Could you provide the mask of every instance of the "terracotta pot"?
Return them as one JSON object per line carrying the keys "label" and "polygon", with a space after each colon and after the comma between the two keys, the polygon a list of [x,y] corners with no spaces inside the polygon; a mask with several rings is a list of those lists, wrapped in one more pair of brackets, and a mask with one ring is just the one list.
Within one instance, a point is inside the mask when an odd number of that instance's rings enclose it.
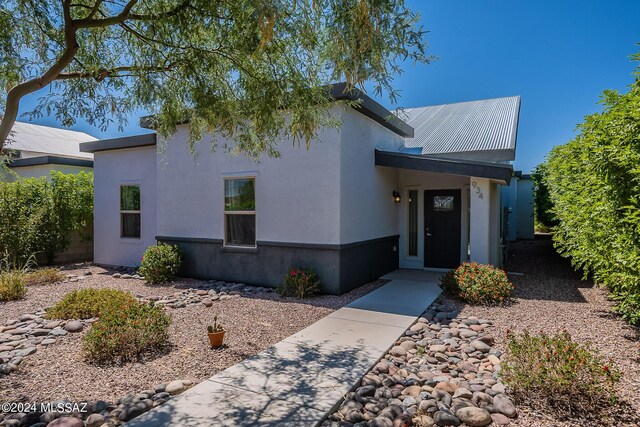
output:
{"label": "terracotta pot", "polygon": [[220,331],[222,332],[218,332],[208,333],[208,337],[212,348],[216,348],[221,346],[223,342],[225,331]]}

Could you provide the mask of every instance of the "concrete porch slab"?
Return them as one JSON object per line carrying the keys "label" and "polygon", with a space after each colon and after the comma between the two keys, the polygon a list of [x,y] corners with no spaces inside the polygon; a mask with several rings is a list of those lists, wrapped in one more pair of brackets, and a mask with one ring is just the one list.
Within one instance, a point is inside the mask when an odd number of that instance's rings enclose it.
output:
{"label": "concrete porch slab", "polygon": [[443,274],[442,272],[439,272],[423,270],[399,269],[385,275],[381,277],[381,279],[392,280],[404,280],[424,282],[431,283],[438,283],[439,279]]}

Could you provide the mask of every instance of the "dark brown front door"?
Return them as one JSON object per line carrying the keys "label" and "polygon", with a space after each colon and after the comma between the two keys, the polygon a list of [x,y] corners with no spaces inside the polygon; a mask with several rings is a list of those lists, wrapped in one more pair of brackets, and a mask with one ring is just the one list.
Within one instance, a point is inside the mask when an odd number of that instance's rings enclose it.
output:
{"label": "dark brown front door", "polygon": [[424,199],[425,205],[425,243],[424,266],[431,268],[456,268],[460,263],[461,223],[461,195],[460,190],[426,190]]}

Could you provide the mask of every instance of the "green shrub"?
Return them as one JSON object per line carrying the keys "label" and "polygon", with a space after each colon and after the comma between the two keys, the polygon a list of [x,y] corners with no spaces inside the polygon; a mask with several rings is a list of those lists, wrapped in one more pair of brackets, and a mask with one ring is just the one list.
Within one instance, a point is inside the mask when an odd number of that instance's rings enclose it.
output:
{"label": "green shrub", "polygon": [[163,243],[157,245],[148,247],[145,252],[141,261],[141,265],[138,271],[144,276],[146,282],[154,284],[170,281],[175,277],[179,270],[182,260],[182,254],[177,246]]}
{"label": "green shrub", "polygon": [[101,316],[92,326],[90,330],[83,339],[83,350],[88,360],[95,363],[108,362],[125,362],[137,360],[141,354],[160,348],[168,342],[168,328],[171,323],[171,318],[163,312],[162,308],[151,304],[143,304],[136,302],[130,302],[117,306],[113,306],[108,310],[103,312]]}
{"label": "green shrub", "polygon": [[[640,325],[640,79],[638,72],[636,80],[626,93],[608,90],[601,97],[602,111],[586,117],[583,123],[579,125],[579,135],[573,140],[564,145],[555,147],[548,156],[544,181],[549,191],[553,215],[558,220],[554,228],[554,244],[561,255],[571,258],[573,266],[584,273],[584,277],[606,285],[617,302],[616,311],[631,324]],[[636,60],[640,59],[640,55],[635,55]]]}
{"label": "green shrub", "polygon": [[119,290],[111,289],[81,289],[69,293],[60,301],[47,311],[47,317],[53,319],[83,319],[102,316],[100,315],[114,307],[116,308],[136,301],[135,297],[131,293]]}
{"label": "green shrub", "polygon": [[291,296],[299,298],[303,298],[317,294],[320,288],[320,282],[316,273],[309,269],[305,269],[291,268],[287,274],[282,285],[275,289],[281,296]]}
{"label": "green shrub", "polygon": [[64,174],[53,170],[48,178],[21,178],[13,182],[0,182],[0,252],[7,255],[14,268],[24,263],[35,253],[44,253],[49,263],[54,261],[55,254],[67,248],[70,243],[72,231],[82,230],[93,221],[93,174],[84,172],[76,174]]}
{"label": "green shrub", "polygon": [[43,268],[27,272],[24,276],[25,283],[27,286],[40,285],[44,285],[59,282],[65,279],[65,275],[59,270],[55,268]]}
{"label": "green shrub", "polygon": [[480,264],[473,262],[471,263],[464,263],[456,269],[450,271],[443,275],[440,281],[441,288],[447,293],[461,299],[466,302],[474,304],[483,304],[498,303],[502,302],[510,296],[513,290],[513,285],[509,281],[505,272],[491,265]]}
{"label": "green shrub", "polygon": [[523,403],[537,410],[546,411],[561,418],[572,418],[594,414],[617,402],[614,386],[620,380],[621,372],[611,363],[605,361],[587,346],[573,341],[568,333],[564,332],[553,335],[542,334],[532,335],[526,331],[521,334],[509,334],[501,372],[502,377],[519,403]]}
{"label": "green shrub", "polygon": [[26,293],[26,287],[24,281],[24,275],[22,271],[16,270],[10,271],[0,271],[0,301],[9,301],[23,298]]}

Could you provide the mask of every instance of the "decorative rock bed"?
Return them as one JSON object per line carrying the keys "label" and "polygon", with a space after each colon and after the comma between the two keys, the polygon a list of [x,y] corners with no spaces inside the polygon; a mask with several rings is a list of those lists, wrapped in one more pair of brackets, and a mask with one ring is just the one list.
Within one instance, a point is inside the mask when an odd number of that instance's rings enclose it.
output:
{"label": "decorative rock bed", "polygon": [[323,427],[389,427],[412,426],[422,427],[467,425],[473,427],[482,427],[492,424],[500,426],[510,424],[510,419],[517,416],[515,407],[499,378],[501,351],[494,347],[494,338],[489,332],[491,321],[472,317],[459,317],[442,304],[434,303],[405,333],[374,368],[363,379],[355,391],[348,393],[338,410],[323,423]]}
{"label": "decorative rock bed", "polygon": [[10,413],[0,413],[0,426],[13,427],[46,427],[91,427],[118,426],[138,416],[167,401],[173,396],[181,393],[193,385],[192,381],[184,380],[174,380],[167,384],[159,384],[150,389],[126,396],[113,403],[103,401],[85,402],[75,402],[63,401],[49,402],[44,405],[51,404],[51,408],[73,408],[72,412],[34,410],[27,413],[18,412]]}
{"label": "decorative rock bed", "polygon": [[[42,309],[34,313],[21,315],[19,319],[10,320],[0,327],[0,376],[8,375],[16,370],[24,358],[37,352],[39,346],[45,346],[53,344],[59,339],[70,333],[81,332],[87,324],[95,322],[97,318],[81,320],[49,320],[44,318],[46,310]],[[151,296],[135,295],[140,302],[152,302],[173,309],[183,308],[189,305],[200,304],[211,308],[215,302],[219,301],[262,293],[274,292],[272,288],[249,286],[239,283],[229,283],[221,281],[208,281],[198,286],[181,290],[176,292],[170,296]],[[65,281],[82,281],[85,276],[69,275]],[[133,275],[128,275],[131,279],[140,278]],[[120,273],[115,273],[114,276],[123,277]]]}
{"label": "decorative rock bed", "polygon": [[250,286],[240,283],[229,283],[221,281],[207,281],[198,286],[178,291],[170,296],[146,296],[136,295],[138,299],[145,302],[151,302],[171,308],[182,308],[189,305],[196,304],[201,304],[207,307],[211,307],[216,301],[222,301],[243,296],[248,296],[263,293],[269,293],[275,291],[271,288]]}
{"label": "decorative rock bed", "polygon": [[98,319],[72,320],[50,320],[43,318],[46,313],[43,309],[31,314],[25,314],[16,320],[10,320],[0,327],[0,375],[7,375],[16,370],[24,358],[35,353],[39,347],[53,344],[59,339],[70,333],[81,332],[86,325]]}

